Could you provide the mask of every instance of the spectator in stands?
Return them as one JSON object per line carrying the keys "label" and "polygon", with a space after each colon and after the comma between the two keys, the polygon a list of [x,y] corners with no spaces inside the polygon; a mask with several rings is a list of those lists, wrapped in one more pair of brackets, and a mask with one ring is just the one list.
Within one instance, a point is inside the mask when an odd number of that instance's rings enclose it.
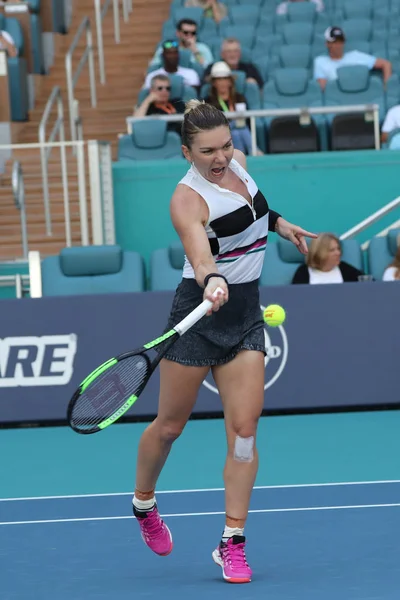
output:
{"label": "spectator in stands", "polygon": [[293,284],[323,284],[349,282],[357,282],[359,276],[363,275],[363,273],[349,264],[341,260],[342,253],[340,241],[336,236],[330,233],[323,233],[311,242],[309,250],[306,259],[306,263],[298,267],[292,281]]}
{"label": "spectator in stands", "polygon": [[[205,68],[213,62],[213,56],[209,47],[205,44],[197,41],[197,24],[194,20],[188,19],[183,19],[178,22],[176,33],[180,48],[191,50],[193,55],[192,58],[192,62],[200,64],[201,66]],[[150,64],[153,65],[159,62],[162,54],[162,47],[160,46],[157,50]]]}
{"label": "spectator in stands", "polygon": [[319,83],[324,91],[327,81],[337,79],[337,68],[344,66],[363,65],[367,66],[370,70],[375,69],[382,71],[384,83],[388,80],[392,74],[392,67],[390,61],[367,54],[356,50],[344,53],[345,35],[342,28],[336,27],[329,27],[325,32],[325,38],[328,50],[329,56],[322,55],[318,56],[314,59],[314,77]]}
{"label": "spectator in stands", "polygon": [[[169,77],[165,75],[160,74],[153,77],[151,81],[150,93],[134,111],[134,117],[142,117],[152,115],[183,114],[185,110],[185,104],[182,99],[170,98],[171,87]],[[169,122],[167,126],[168,130],[177,132],[180,136],[182,122]]]}
{"label": "spectator in stands", "polygon": [[[233,112],[247,109],[246,97],[236,91],[234,77],[230,68],[224,61],[214,63],[212,67],[211,72],[211,85],[210,94],[205,101],[224,112]],[[238,119],[234,121],[230,121],[230,126],[232,137],[234,147],[247,155],[251,153],[252,147],[251,133],[245,119]],[[258,151],[259,156],[263,154],[259,149]]]}
{"label": "spectator in stands", "polygon": [[[223,42],[221,50],[221,57],[224,62],[228,64],[231,70],[239,70],[245,72],[247,82],[252,83],[257,83],[261,89],[264,84],[264,82],[257,68],[251,63],[241,62],[241,46],[239,41],[235,38],[226,38]],[[205,70],[204,77],[204,81],[208,81],[210,79],[211,65]]]}
{"label": "spectator in stands", "polygon": [[0,30],[0,50],[5,50],[9,58],[13,58],[18,56],[18,50],[12,37],[9,33],[3,30]]}
{"label": "spectator in stands", "polygon": [[[287,14],[288,9],[288,5],[292,2],[302,2],[305,0],[287,0],[282,2],[277,6],[276,10],[276,14],[279,15],[283,15]],[[324,5],[322,0],[309,0],[312,2],[316,5],[316,8],[317,12],[322,12],[324,9]]]}
{"label": "spectator in stands", "polygon": [[383,276],[383,281],[400,281],[400,234],[397,239],[397,243],[398,247],[397,252],[393,261],[385,270]]}
{"label": "spectator in stands", "polygon": [[195,88],[200,86],[200,79],[198,74],[194,69],[182,67],[179,64],[179,43],[175,40],[167,40],[162,45],[162,52],[161,56],[163,61],[163,66],[149,73],[146,78],[144,86],[146,88],[150,88],[151,81],[155,75],[162,74],[167,75],[175,74],[182,77],[186,85],[195,87]]}
{"label": "spectator in stands", "polygon": [[186,0],[185,5],[187,7],[200,7],[204,9],[204,16],[208,18],[213,18],[216,23],[220,23],[221,20],[226,17],[228,13],[227,8],[224,4],[215,0]]}
{"label": "spectator in stands", "polygon": [[390,109],[387,113],[382,126],[381,140],[383,143],[387,141],[390,133],[397,129],[400,131],[400,105],[396,105]]}

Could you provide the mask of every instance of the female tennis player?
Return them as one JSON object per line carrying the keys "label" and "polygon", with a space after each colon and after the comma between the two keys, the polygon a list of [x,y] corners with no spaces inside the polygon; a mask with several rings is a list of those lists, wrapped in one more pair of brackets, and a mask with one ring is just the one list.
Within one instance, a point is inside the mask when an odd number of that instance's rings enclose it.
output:
{"label": "female tennis player", "polygon": [[[247,171],[245,155],[233,148],[229,124],[223,112],[208,104],[193,100],[187,104],[182,130],[183,154],[192,165],[173,193],[170,209],[173,224],[181,239],[186,255],[182,280],[176,291],[168,324],[169,329],[182,319],[204,299],[214,301],[209,316],[202,319],[175,343],[160,364],[160,391],[158,415],[143,434],[139,445],[133,511],[139,523],[143,540],[153,552],[163,556],[170,553],[173,545],[170,530],[159,515],[155,497],[155,487],[172,445],[182,432],[194,406],[200,386],[211,368],[223,405],[228,447],[224,471],[226,520],[222,538],[212,557],[222,568],[224,580],[242,584],[251,580],[252,572],[246,560],[244,529],[258,465],[256,442],[257,424],[263,408],[264,396],[264,358],[265,354],[264,325],[261,316],[258,285],[269,231],[275,231],[282,237],[292,241],[304,255],[308,252],[305,237],[316,236],[288,222],[269,208],[265,198]],[[217,287],[222,290],[215,296]]]}

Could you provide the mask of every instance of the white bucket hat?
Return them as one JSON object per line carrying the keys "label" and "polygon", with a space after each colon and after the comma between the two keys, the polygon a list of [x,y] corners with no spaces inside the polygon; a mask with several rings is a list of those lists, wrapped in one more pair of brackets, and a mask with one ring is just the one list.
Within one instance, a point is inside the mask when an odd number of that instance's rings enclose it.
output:
{"label": "white bucket hat", "polygon": [[226,62],[222,61],[217,62],[212,65],[211,72],[210,71],[211,78],[221,78],[232,77],[232,72],[229,66]]}

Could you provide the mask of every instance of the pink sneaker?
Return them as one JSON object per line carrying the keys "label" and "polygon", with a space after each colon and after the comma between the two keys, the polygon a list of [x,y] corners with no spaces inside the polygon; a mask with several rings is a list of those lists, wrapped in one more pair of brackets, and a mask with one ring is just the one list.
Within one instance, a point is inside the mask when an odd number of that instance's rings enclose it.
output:
{"label": "pink sneaker", "polygon": [[251,581],[252,572],[247,562],[245,552],[245,537],[241,536],[235,535],[225,543],[221,542],[219,546],[213,551],[212,557],[215,563],[222,567],[223,577],[225,581],[232,583],[247,583]]}
{"label": "pink sneaker", "polygon": [[142,539],[149,548],[155,553],[161,556],[166,556],[172,551],[173,545],[171,532],[160,516],[157,506],[156,504],[153,509],[147,512],[137,510],[135,506],[133,506],[133,512],[140,526]]}

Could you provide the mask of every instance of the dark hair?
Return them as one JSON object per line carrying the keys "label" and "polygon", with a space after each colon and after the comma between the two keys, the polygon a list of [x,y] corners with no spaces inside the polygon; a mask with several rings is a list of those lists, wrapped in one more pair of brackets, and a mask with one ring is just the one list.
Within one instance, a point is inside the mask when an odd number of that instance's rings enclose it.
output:
{"label": "dark hair", "polygon": [[184,24],[185,24],[198,27],[198,26],[197,22],[192,19],[188,18],[182,18],[177,24],[177,30],[179,30],[179,32]]}
{"label": "dark hair", "polygon": [[[220,105],[218,93],[216,88],[214,84],[214,80],[212,78],[211,82],[210,93],[209,99],[214,106],[219,107]],[[230,78],[232,83],[231,88],[229,94],[229,99],[228,101],[230,105],[235,105],[237,96],[237,91],[235,85],[235,79],[232,75]]]}
{"label": "dark hair", "polygon": [[191,148],[194,136],[198,133],[214,129],[221,126],[225,126],[229,128],[229,123],[223,112],[210,104],[194,99],[186,103],[186,108],[182,128],[182,143],[189,148]]}

